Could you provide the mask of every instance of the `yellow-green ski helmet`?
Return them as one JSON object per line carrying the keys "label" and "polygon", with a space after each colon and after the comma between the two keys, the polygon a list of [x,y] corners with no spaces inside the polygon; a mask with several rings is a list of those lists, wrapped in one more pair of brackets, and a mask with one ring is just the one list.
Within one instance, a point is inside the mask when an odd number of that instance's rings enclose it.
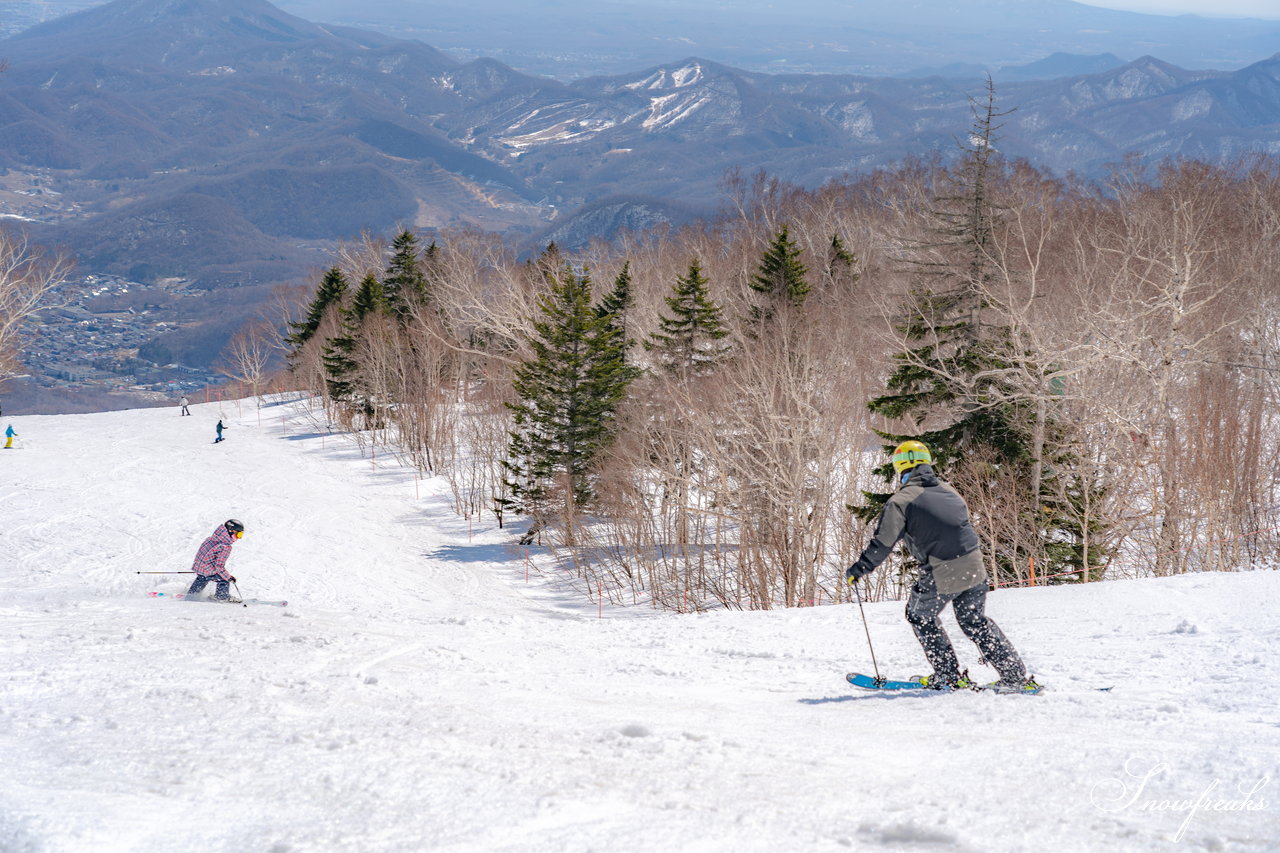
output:
{"label": "yellow-green ski helmet", "polygon": [[909,440],[900,444],[893,452],[892,461],[896,473],[900,475],[905,471],[913,469],[919,465],[932,463],[932,457],[930,451],[922,442],[915,440]]}

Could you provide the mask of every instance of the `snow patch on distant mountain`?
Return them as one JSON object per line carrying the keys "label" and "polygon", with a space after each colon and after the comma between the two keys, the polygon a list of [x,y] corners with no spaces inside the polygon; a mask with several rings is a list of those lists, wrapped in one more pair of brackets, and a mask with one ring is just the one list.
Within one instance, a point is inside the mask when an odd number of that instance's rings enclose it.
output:
{"label": "snow patch on distant mountain", "polygon": [[669,127],[689,117],[696,111],[710,103],[712,99],[706,94],[673,93],[665,96],[651,98],[649,116],[640,124],[647,132]]}
{"label": "snow patch on distant mountain", "polygon": [[880,141],[876,131],[873,113],[865,101],[853,101],[833,105],[822,113],[824,117],[836,124],[853,138],[866,142]]}
{"label": "snow patch on distant mountain", "polygon": [[1110,99],[1130,99],[1152,93],[1152,78],[1146,71],[1136,68],[1129,68],[1103,88]]}
{"label": "snow patch on distant mountain", "polygon": [[1209,92],[1201,89],[1181,99],[1174,105],[1173,118],[1177,121],[1183,121],[1209,114],[1215,102]]}
{"label": "snow patch on distant mountain", "polygon": [[697,62],[671,70],[660,68],[641,80],[624,85],[624,88],[635,90],[675,89],[688,87],[702,81],[705,75],[703,66]]}
{"label": "snow patch on distant mountain", "polygon": [[596,110],[591,104],[584,102],[571,102],[554,105],[550,108],[538,108],[518,118],[510,124],[506,134],[496,138],[500,143],[510,148],[522,150],[538,146],[573,141],[596,135],[617,125],[617,119],[597,116]]}

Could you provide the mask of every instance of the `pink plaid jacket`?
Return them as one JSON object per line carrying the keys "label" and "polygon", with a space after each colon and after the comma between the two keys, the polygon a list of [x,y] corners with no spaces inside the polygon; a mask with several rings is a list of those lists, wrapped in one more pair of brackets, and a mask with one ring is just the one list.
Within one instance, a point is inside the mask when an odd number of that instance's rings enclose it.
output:
{"label": "pink plaid jacket", "polygon": [[200,576],[217,576],[224,580],[229,580],[231,576],[225,567],[234,539],[225,527],[220,525],[201,545],[195,557],[193,564],[193,570]]}

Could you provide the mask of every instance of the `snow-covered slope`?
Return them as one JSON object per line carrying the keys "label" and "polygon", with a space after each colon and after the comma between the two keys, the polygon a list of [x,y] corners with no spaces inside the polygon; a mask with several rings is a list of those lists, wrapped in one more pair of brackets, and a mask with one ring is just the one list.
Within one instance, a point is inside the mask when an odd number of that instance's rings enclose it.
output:
{"label": "snow-covered slope", "polygon": [[[984,851],[1275,850],[1280,833],[1280,665],[1280,572],[1262,571],[998,592],[989,609],[1050,689],[1040,696],[870,694],[848,688],[843,672],[871,667],[856,606],[685,616],[595,606],[535,570],[530,583],[512,533],[455,517],[443,481],[422,480],[380,455],[376,466],[346,438],[319,435],[295,403],[198,405],[187,419],[172,409],[13,419],[26,448],[0,452],[0,851],[612,851],[963,850]],[[148,590],[179,591],[186,577],[135,575],[136,570],[184,570],[202,538],[230,516],[249,528],[229,562],[245,596],[289,599],[288,608],[245,608],[148,598]],[[897,602],[866,607],[880,668],[896,677],[921,672],[924,663]],[[214,446],[212,425],[220,414],[230,423],[227,441]],[[952,626],[963,661],[989,676]]]}

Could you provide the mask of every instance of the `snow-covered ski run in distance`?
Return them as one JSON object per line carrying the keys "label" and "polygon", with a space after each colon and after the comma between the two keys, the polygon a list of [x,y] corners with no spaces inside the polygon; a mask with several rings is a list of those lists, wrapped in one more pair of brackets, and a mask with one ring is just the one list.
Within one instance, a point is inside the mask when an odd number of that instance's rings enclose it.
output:
{"label": "snow-covered ski run in distance", "polygon": [[[380,447],[375,461],[341,434],[321,435],[301,401],[210,404],[86,415],[11,417],[30,449],[0,455],[0,650],[0,849],[6,853],[416,851],[997,851],[1275,851],[1280,832],[1280,572],[1243,565],[1235,572],[994,592],[987,608],[1048,690],[1027,699],[966,690],[940,697],[855,690],[841,674],[873,670],[857,605],[684,615],[598,603],[573,590],[536,547],[527,584],[524,549],[513,544],[528,525],[454,516],[449,483],[416,477]],[[227,564],[245,597],[288,601],[288,607],[184,606],[147,592],[185,593],[191,576],[138,576],[138,567],[186,568],[209,531],[230,517],[247,527]],[[925,673],[925,660],[896,600],[865,605],[881,673]],[[996,679],[946,613],[943,617],[965,668],[980,683]],[[221,416],[228,439],[212,448],[207,437]]]}

